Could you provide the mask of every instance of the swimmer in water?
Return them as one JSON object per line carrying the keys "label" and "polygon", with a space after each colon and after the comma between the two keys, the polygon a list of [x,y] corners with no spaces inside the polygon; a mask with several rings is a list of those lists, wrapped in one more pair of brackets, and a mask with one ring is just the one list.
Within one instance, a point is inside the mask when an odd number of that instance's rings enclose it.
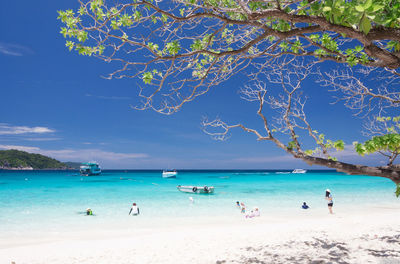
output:
{"label": "swimmer in water", "polygon": [[309,206],[305,203],[307,202],[303,202],[302,209],[309,209]]}

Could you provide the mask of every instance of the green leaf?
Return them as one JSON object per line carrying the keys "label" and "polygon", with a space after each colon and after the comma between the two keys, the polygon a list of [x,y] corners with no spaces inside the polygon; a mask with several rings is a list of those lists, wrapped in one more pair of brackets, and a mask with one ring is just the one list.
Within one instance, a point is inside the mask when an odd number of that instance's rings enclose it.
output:
{"label": "green leaf", "polygon": [[74,42],[70,41],[66,41],[66,48],[67,46],[70,52],[72,50],[74,46]]}
{"label": "green leaf", "polygon": [[314,151],[312,150],[306,150],[305,153],[306,155],[311,156],[312,156]]}
{"label": "green leaf", "polygon": [[323,7],[322,11],[327,12],[328,12],[332,10],[332,8],[328,6],[324,6],[326,7]]}
{"label": "green leaf", "polygon": [[152,72],[145,72],[142,77],[142,81],[143,80],[145,84],[150,84],[153,78],[153,76]]}
{"label": "green leaf", "polygon": [[366,0],[363,6],[365,10],[371,7],[372,3],[372,0]]}
{"label": "green leaf", "polygon": [[147,44],[150,49],[154,51],[157,51],[159,47],[158,45],[151,42],[150,42]]}
{"label": "green leaf", "polygon": [[367,35],[369,32],[372,26],[371,27],[371,23],[369,19],[365,16],[364,15],[360,21],[360,27],[361,31]]}
{"label": "green leaf", "polygon": [[292,150],[296,148],[296,143],[294,141],[290,141],[289,143],[288,141],[288,146],[286,147],[290,150]]}
{"label": "green leaf", "polygon": [[339,160],[335,157],[329,156],[328,159],[331,160],[336,161]]}
{"label": "green leaf", "polygon": [[135,13],[133,15],[135,21],[141,20],[140,19],[142,16],[141,12],[137,11],[135,11]]}
{"label": "green leaf", "polygon": [[193,51],[197,51],[203,49],[203,46],[202,41],[197,39],[198,40],[195,40],[193,44],[190,46]]}
{"label": "green leaf", "polygon": [[180,50],[181,49],[180,45],[178,41],[172,41],[174,42],[170,42],[166,44],[166,48],[168,52],[172,55],[176,55]]}
{"label": "green leaf", "polygon": [[355,6],[355,9],[359,12],[364,12],[365,10],[363,6],[359,5]]}
{"label": "green leaf", "polygon": [[375,12],[385,7],[384,5],[374,4],[372,8],[372,12]]}
{"label": "green leaf", "polygon": [[334,148],[339,151],[345,150],[344,149],[344,145],[345,145],[343,140],[336,140],[338,141],[334,142]]}

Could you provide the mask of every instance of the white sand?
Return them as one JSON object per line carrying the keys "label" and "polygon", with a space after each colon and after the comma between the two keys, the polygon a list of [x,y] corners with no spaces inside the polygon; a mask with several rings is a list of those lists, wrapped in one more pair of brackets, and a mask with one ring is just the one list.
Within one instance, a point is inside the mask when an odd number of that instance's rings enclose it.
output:
{"label": "white sand", "polygon": [[329,215],[326,209],[299,211],[278,215],[269,215],[265,211],[260,218],[246,219],[238,213],[237,217],[215,218],[211,217],[179,219],[155,219],[144,224],[135,224],[136,219],[132,217],[132,226],[118,229],[89,230],[85,232],[61,233],[55,238],[44,233],[39,237],[17,238],[13,239],[2,237],[0,242],[0,263],[33,264],[41,263],[45,264],[62,263],[68,264],[79,263],[91,264],[110,263],[236,263],[400,263],[400,206],[390,208],[371,208],[360,210],[348,210]]}

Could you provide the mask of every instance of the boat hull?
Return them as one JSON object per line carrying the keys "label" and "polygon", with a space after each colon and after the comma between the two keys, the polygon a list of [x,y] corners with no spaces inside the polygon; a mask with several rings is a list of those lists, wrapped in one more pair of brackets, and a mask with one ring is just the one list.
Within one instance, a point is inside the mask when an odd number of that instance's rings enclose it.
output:
{"label": "boat hull", "polygon": [[292,171],[292,173],[297,174],[303,174],[307,172],[307,170],[301,169],[296,169]]}
{"label": "boat hull", "polygon": [[214,192],[214,187],[200,186],[182,186],[178,185],[177,188],[179,191],[187,193],[200,194],[213,194]]}
{"label": "boat hull", "polygon": [[89,172],[91,173],[81,172],[80,174],[83,176],[96,176],[101,175],[101,171],[99,172]]}
{"label": "boat hull", "polygon": [[165,178],[176,178],[177,174],[177,172],[175,171],[165,171],[162,173],[162,177]]}

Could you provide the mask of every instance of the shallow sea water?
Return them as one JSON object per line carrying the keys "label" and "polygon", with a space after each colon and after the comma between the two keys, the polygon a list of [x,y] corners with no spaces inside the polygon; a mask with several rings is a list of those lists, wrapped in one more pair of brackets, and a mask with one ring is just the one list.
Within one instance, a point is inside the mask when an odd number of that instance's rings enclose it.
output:
{"label": "shallow sea water", "polygon": [[[0,171],[0,233],[17,235],[28,232],[71,230],[75,228],[88,229],[103,226],[123,226],[133,220],[128,214],[132,202],[136,202],[141,210],[140,221],[155,220],[161,221],[168,218],[194,218],[206,216],[235,216],[239,213],[234,203],[241,200],[250,208],[259,207],[262,213],[272,213],[276,211],[285,211],[298,210],[305,200],[313,208],[322,208],[327,206],[324,197],[326,187],[332,190],[335,208],[348,206],[361,207],[375,206],[384,207],[399,206],[400,202],[394,195],[395,186],[390,180],[376,177],[360,176],[352,176],[330,171],[312,171],[302,174],[281,173],[283,171],[180,171],[176,179],[163,179],[160,171],[104,171],[101,176],[83,177],[72,171]],[[177,190],[176,185],[215,186],[215,195],[201,195],[182,193]],[[84,212],[88,206],[93,210],[95,217],[84,216]],[[194,197],[194,204],[190,202],[189,197]]]}

